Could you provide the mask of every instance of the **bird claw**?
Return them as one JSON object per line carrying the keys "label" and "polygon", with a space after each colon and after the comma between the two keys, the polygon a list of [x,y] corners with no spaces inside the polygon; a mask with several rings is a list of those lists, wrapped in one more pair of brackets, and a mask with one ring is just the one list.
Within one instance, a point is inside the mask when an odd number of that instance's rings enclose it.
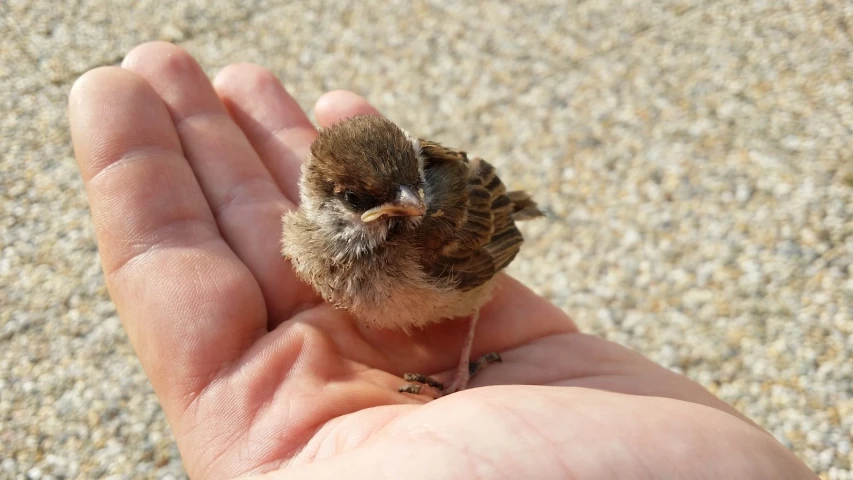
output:
{"label": "bird claw", "polygon": [[403,375],[403,379],[408,383],[398,388],[399,393],[409,393],[418,395],[422,393],[430,395],[434,398],[438,398],[443,395],[444,387],[442,383],[431,377],[421,374],[407,373]]}
{"label": "bird claw", "polygon": [[[403,379],[408,383],[398,388],[399,393],[408,393],[415,394],[428,393],[435,398],[451,394],[463,389],[459,385],[467,385],[469,379],[484,368],[493,363],[499,363],[503,361],[499,353],[493,352],[480,357],[476,362],[470,362],[466,371],[458,371],[453,381],[449,387],[445,388],[443,383],[427,375],[412,373],[407,373],[403,375]],[[424,392],[424,387],[427,387],[428,392]]]}
{"label": "bird claw", "polygon": [[492,352],[482,356],[475,362],[469,364],[468,368],[470,377],[473,377],[476,373],[493,363],[502,363],[502,358],[500,354],[496,352]]}
{"label": "bird claw", "polygon": [[397,388],[400,393],[420,394],[423,386],[422,384],[410,383]]}
{"label": "bird claw", "polygon": [[421,374],[409,373],[403,374],[403,379],[408,382],[413,383],[428,385],[439,390],[443,390],[444,388],[443,384],[432,377]]}

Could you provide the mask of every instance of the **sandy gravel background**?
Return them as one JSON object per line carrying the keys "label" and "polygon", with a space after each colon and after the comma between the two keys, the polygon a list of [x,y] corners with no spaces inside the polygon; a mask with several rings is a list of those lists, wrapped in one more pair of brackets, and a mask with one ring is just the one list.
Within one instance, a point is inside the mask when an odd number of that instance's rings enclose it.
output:
{"label": "sandy gravel background", "polygon": [[630,346],[701,383],[763,425],[825,479],[853,479],[853,107],[853,2],[838,0],[657,0],[534,1],[512,6],[483,1],[311,2],[310,6],[270,1],[223,2],[83,1],[0,1],[0,285],[0,478],[179,478],[185,475],[165,419],[128,344],[103,283],[85,197],[73,160],[64,106],[73,80],[92,67],[116,63],[135,44],[154,39],[174,40],[195,55],[211,75],[230,62],[251,61],[272,68],[306,109],[328,89],[349,88],[361,93],[408,130],[479,155],[497,164],[512,187],[531,189],[553,215],[551,219],[524,227],[530,243],[510,270],[572,314],[581,327]]}

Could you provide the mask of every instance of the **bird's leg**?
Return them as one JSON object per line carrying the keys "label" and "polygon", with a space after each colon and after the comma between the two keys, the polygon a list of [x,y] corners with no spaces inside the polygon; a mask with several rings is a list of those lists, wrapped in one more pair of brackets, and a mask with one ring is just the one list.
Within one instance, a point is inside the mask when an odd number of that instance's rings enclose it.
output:
{"label": "bird's leg", "polygon": [[441,391],[443,395],[454,393],[465,389],[473,375],[486,366],[491,363],[500,362],[501,358],[499,354],[494,352],[483,356],[475,362],[471,363],[470,357],[479,316],[479,312],[475,312],[470,318],[469,329],[463,345],[461,356],[452,381],[450,385]]}
{"label": "bird's leg", "polygon": [[500,354],[494,352],[485,355],[471,364],[470,358],[479,312],[475,312],[470,318],[468,332],[463,344],[462,353],[451,384],[446,388],[439,382],[431,377],[419,374],[405,374],[404,379],[410,383],[400,388],[400,392],[420,394],[423,386],[428,386],[430,394],[435,397],[446,395],[465,389],[471,377],[479,371],[492,363],[501,362]]}

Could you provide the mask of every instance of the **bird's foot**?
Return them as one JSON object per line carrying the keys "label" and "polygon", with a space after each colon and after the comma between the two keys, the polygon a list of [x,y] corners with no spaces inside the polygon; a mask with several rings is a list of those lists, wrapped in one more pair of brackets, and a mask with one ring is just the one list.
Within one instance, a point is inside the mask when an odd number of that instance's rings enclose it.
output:
{"label": "bird's foot", "polygon": [[493,352],[480,357],[477,361],[473,362],[464,361],[460,363],[450,385],[446,387],[440,382],[432,377],[420,374],[407,373],[403,375],[403,379],[408,383],[397,390],[402,393],[425,394],[437,398],[466,389],[468,383],[473,376],[484,368],[493,363],[503,362],[499,353]]}
{"label": "bird's foot", "polygon": [[444,387],[442,383],[432,377],[421,374],[409,373],[403,374],[403,379],[408,383],[398,388],[398,392],[405,393],[420,394],[422,393],[437,398],[443,395]]}
{"label": "bird's foot", "polygon": [[502,358],[500,354],[496,352],[492,352],[482,356],[475,362],[469,364],[468,368],[469,374],[469,378],[474,376],[477,373],[491,364],[496,363],[502,363]]}

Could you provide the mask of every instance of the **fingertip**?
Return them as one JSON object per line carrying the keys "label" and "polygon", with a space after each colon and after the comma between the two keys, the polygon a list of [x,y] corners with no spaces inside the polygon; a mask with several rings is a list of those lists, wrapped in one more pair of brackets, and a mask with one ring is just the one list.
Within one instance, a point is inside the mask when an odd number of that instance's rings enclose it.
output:
{"label": "fingertip", "polygon": [[148,63],[145,59],[160,57],[170,57],[176,55],[183,57],[190,57],[189,53],[182,48],[172,43],[164,41],[150,41],[138,45],[130,50],[124,58],[121,64],[122,69],[135,70],[141,64]]}
{"label": "fingertip", "polygon": [[267,69],[259,65],[251,63],[237,63],[226,66],[217,73],[213,81],[213,86],[220,98],[232,114],[234,109],[237,104],[255,111],[270,110],[268,103],[287,104],[289,110],[301,110],[282,85],[277,76]]}
{"label": "fingertip", "polygon": [[214,89],[232,118],[244,133],[286,197],[294,203],[299,201],[298,179],[301,171],[301,164],[317,131],[298,103],[284,87],[275,74],[263,67],[248,62],[226,66],[214,78]]}
{"label": "fingertip", "polygon": [[112,66],[105,66],[88,71],[75,81],[69,94],[68,114],[73,147],[84,180],[90,179],[108,163],[117,151],[124,151],[144,145],[155,144],[164,148],[179,149],[180,144],[169,120],[168,114],[159,97],[148,82],[131,71]]}
{"label": "fingertip", "polygon": [[87,71],[74,82],[69,93],[67,114],[69,122],[72,144],[77,162],[85,179],[87,172],[87,164],[90,140],[91,133],[90,126],[93,115],[92,110],[98,108],[99,103],[98,98],[104,91],[109,90],[111,85],[115,83],[116,77],[124,73],[133,74],[119,68],[111,66],[104,66]]}
{"label": "fingertip", "polygon": [[363,97],[353,92],[346,90],[335,90],[322,95],[317,101],[315,105],[315,114],[321,127],[327,127],[341,120],[359,115],[381,115],[381,113],[375,108]]}
{"label": "fingertip", "polygon": [[69,93],[69,108],[73,111],[83,106],[91,105],[90,97],[101,95],[104,91],[108,91],[117,83],[121,83],[129,81],[141,80],[133,73],[118,67],[112,66],[103,66],[95,68],[84,73],[73,83]]}
{"label": "fingertip", "polygon": [[100,81],[100,78],[105,74],[102,72],[116,67],[107,66],[105,67],[97,67],[84,73],[74,81],[69,92],[68,104],[69,116],[75,108],[82,104],[81,100],[86,96],[88,92],[92,90],[92,85]]}
{"label": "fingertip", "polygon": [[186,50],[176,45],[166,42],[159,41],[141,44],[130,51],[122,63],[122,67],[132,71],[147,81],[155,90],[169,109],[174,121],[177,123],[186,118],[199,114],[217,114],[225,111],[211,84],[210,80],[196,59]]}
{"label": "fingertip", "polygon": [[243,62],[228,65],[221,69],[214,77],[213,84],[218,91],[223,89],[228,90],[233,90],[237,88],[247,88],[260,82],[267,83],[279,83],[278,79],[272,72],[261,66],[253,63]]}

